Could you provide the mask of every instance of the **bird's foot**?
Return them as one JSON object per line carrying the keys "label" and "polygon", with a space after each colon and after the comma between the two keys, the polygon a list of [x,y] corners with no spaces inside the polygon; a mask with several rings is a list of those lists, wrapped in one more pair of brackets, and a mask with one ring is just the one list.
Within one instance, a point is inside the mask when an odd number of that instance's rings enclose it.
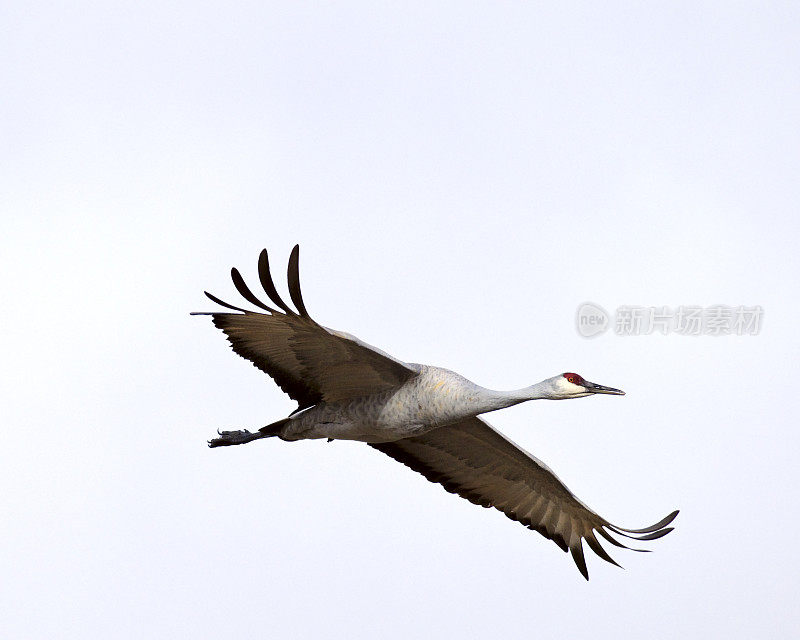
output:
{"label": "bird's foot", "polygon": [[246,443],[259,438],[263,437],[263,435],[258,433],[253,433],[247,430],[225,431],[221,431],[217,431],[220,437],[212,439],[208,441],[208,446],[213,448],[214,447],[236,445]]}

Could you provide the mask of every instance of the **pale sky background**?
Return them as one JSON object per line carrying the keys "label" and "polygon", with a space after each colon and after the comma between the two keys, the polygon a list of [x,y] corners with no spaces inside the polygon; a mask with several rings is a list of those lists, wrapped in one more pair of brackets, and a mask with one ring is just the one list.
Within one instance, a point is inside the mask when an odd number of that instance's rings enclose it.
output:
{"label": "pale sky background", "polygon": [[[798,203],[800,199],[800,11],[796,3],[324,3],[5,3],[0,7],[2,274],[0,505],[0,635],[5,638],[386,638],[461,637],[724,638],[785,637],[798,627],[798,368]],[[286,415],[295,405],[265,376],[230,351],[222,334],[189,311],[214,310],[203,289],[236,302],[228,270],[234,264],[255,284],[257,253],[266,246],[280,274],[293,244],[300,243],[305,303],[318,322],[350,332],[404,360],[450,367],[485,387],[518,388],[567,370],[626,391],[628,396],[526,404],[491,415],[488,421],[549,464],[584,502],[620,526],[645,526],[680,507],[676,530],[643,554],[614,550],[624,572],[591,556],[588,584],[558,547],[493,510],[478,509],[360,443],[263,441],[222,450],[205,448],[216,428],[256,428]],[[605,306],[762,305],[765,320],[758,336],[578,336],[574,310],[586,300]]]}

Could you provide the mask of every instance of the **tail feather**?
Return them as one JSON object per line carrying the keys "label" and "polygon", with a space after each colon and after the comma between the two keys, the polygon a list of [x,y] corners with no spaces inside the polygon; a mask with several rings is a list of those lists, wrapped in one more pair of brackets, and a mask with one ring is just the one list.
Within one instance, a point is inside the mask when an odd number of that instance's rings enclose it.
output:
{"label": "tail feather", "polygon": [[258,433],[263,434],[262,438],[263,437],[280,436],[282,429],[292,418],[284,418],[259,429]]}

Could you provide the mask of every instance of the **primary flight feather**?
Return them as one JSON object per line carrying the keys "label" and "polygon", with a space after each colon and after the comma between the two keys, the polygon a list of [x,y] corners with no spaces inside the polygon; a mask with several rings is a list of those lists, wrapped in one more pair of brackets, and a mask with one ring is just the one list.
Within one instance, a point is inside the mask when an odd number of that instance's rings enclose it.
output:
{"label": "primary flight feather", "polygon": [[543,462],[532,456],[486,423],[479,415],[530,400],[578,398],[596,394],[625,395],[619,390],[592,383],[573,373],[560,374],[518,391],[494,391],[478,386],[454,372],[436,367],[403,362],[347,333],[325,328],[308,315],[299,286],[298,246],[293,247],[288,266],[289,295],[294,309],[281,298],[272,279],[266,249],[259,255],[258,270],[260,284],[275,308],[266,305],[251,291],[237,269],[230,270],[233,282],[241,296],[264,313],[233,306],[206,292],[209,299],[234,312],[194,313],[211,316],[215,326],[226,334],[235,352],[269,375],[299,406],[291,415],[256,431],[224,431],[208,443],[212,447],[242,444],[257,439],[276,436],[287,441],[322,438],[363,441],[469,501],[497,509],[554,542],[565,551],[570,551],[579,570],[588,581],[583,542],[601,558],[616,565],[597,539],[596,534],[613,545],[628,548],[611,534],[643,541],[656,539],[670,532],[677,510],[652,526],[629,530],[612,524],[584,505]]}

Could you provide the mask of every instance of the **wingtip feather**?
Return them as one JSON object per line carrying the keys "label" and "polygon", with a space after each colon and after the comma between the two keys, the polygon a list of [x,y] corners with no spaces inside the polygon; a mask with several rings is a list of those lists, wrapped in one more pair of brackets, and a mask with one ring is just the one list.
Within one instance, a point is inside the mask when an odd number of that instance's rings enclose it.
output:
{"label": "wingtip feather", "polygon": [[669,527],[644,535],[635,539],[642,541],[656,540],[666,535],[675,529],[673,527]]}
{"label": "wingtip feather", "polygon": [[231,278],[236,288],[242,296],[251,303],[271,313],[276,313],[276,311],[259,300],[252,292],[246,284],[243,278],[237,268],[233,267],[231,270]]}
{"label": "wingtip feather", "polygon": [[602,559],[618,567],[622,568],[622,566],[615,561],[606,551],[595,537],[593,530],[590,530],[584,538],[592,551]]}
{"label": "wingtip feather", "polygon": [[616,525],[610,525],[611,527],[619,532],[625,531],[624,532],[633,534],[648,533],[654,532],[664,528],[672,522],[676,518],[680,510],[676,510],[671,513],[655,524],[639,529],[631,529],[620,527]]}
{"label": "wingtip feather", "polygon": [[299,245],[295,245],[290,254],[287,275],[290,297],[302,317],[308,318],[309,316],[303,301],[300,287],[299,272]]}
{"label": "wingtip feather", "polygon": [[626,545],[620,542],[611,536],[604,528],[601,527],[596,529],[600,535],[613,545],[617,547],[639,552],[646,552],[647,550],[633,548]]}
{"label": "wingtip feather", "polygon": [[279,307],[287,314],[292,316],[297,315],[283,300],[278,293],[271,275],[267,250],[263,249],[259,255],[258,266],[259,279],[263,289],[273,303]]}
{"label": "wingtip feather", "polygon": [[204,291],[204,293],[209,299],[218,304],[222,306],[233,310],[242,312],[248,314],[253,312],[247,310],[230,304],[223,301],[209,292]]}
{"label": "wingtip feather", "polygon": [[587,567],[580,539],[578,539],[577,543],[570,548],[572,557],[578,569],[587,581],[589,580],[588,568]]}

